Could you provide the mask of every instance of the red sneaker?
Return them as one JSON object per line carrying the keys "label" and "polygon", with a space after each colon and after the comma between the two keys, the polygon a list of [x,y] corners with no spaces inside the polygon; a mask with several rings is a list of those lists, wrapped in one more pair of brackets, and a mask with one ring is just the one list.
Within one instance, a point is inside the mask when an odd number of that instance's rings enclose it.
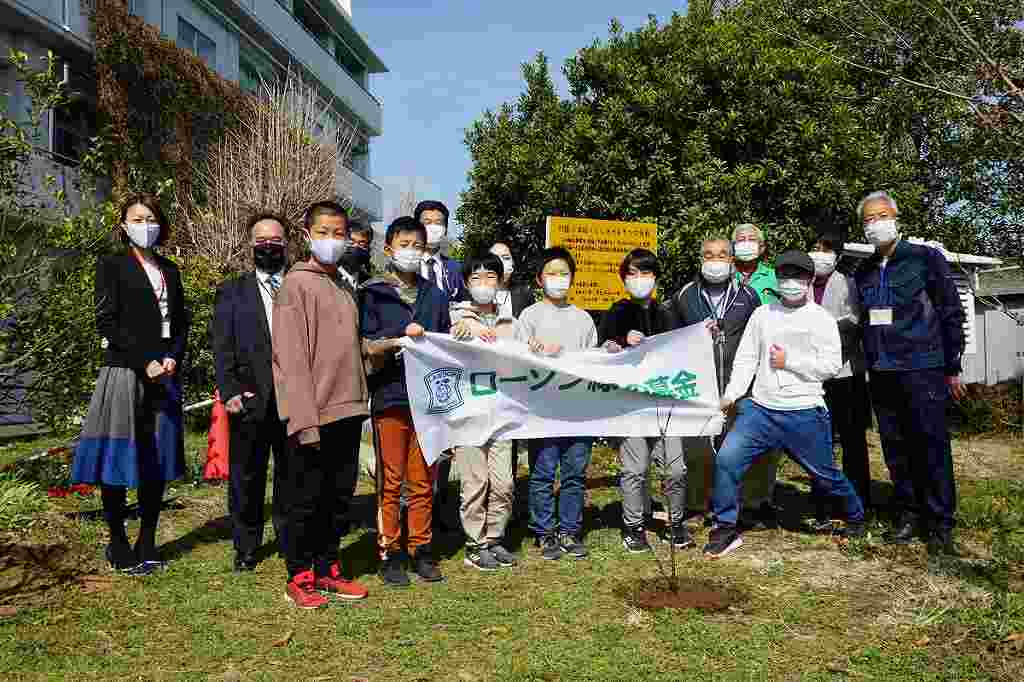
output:
{"label": "red sneaker", "polygon": [[312,570],[308,570],[294,576],[287,585],[285,596],[295,607],[309,610],[321,608],[327,604],[328,600],[319,594],[316,589],[315,580]]}
{"label": "red sneaker", "polygon": [[339,598],[349,600],[362,600],[368,596],[368,590],[360,584],[354,581],[345,579],[341,574],[339,562],[334,562],[330,568],[330,576],[319,576],[316,581],[316,589],[321,593],[326,593]]}

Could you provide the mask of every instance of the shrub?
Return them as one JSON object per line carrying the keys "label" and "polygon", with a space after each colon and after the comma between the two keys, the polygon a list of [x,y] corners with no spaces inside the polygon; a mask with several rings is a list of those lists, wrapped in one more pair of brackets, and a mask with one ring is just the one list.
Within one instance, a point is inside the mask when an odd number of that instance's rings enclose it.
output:
{"label": "shrub", "polygon": [[42,495],[42,489],[37,483],[24,480],[14,473],[0,473],[0,531],[9,531],[25,524],[37,513],[45,509],[45,501]]}

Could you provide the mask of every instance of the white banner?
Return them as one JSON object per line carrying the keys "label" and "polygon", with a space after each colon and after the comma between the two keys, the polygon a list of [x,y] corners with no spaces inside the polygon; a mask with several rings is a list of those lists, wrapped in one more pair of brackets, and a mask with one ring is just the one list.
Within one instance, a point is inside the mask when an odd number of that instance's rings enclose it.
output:
{"label": "white banner", "polygon": [[481,341],[460,342],[447,335],[427,334],[424,339],[404,341],[404,362],[412,414],[418,438],[428,464],[432,464],[444,450],[460,445],[479,446],[492,439],[502,440],[573,436],[609,437],[706,436],[719,434],[723,426],[711,336],[702,323],[645,339],[641,345],[616,354],[594,350],[549,357],[532,354],[524,343],[504,340],[489,344]]}

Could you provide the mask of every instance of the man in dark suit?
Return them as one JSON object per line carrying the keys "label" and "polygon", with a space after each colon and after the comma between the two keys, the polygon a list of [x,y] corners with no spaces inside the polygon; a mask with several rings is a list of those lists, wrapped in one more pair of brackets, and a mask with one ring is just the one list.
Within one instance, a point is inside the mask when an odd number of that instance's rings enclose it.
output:
{"label": "man in dark suit", "polygon": [[427,247],[424,254],[421,276],[434,284],[448,295],[451,302],[464,301],[466,295],[461,263],[441,253],[441,247],[447,232],[449,210],[441,201],[421,201],[416,207],[413,217],[427,228]]}
{"label": "man in dark suit", "polygon": [[271,330],[274,298],[282,282],[287,262],[287,229],[286,220],[272,213],[259,213],[248,221],[255,266],[254,271],[222,285],[217,294],[211,332],[218,390],[230,417],[229,482],[228,505],[232,521],[236,572],[254,570],[257,563],[255,552],[261,546],[264,523],[264,505],[269,455],[273,451],[275,472],[272,519],[279,542],[285,532],[277,485],[285,464],[285,429],[279,417],[275,395],[272,362]]}

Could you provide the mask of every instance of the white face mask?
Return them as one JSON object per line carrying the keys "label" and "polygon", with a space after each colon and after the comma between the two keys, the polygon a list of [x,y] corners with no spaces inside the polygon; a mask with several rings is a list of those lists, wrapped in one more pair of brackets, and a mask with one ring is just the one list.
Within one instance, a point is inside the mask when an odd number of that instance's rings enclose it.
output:
{"label": "white face mask", "polygon": [[146,222],[142,223],[126,223],[124,226],[131,242],[137,247],[143,249],[149,249],[156,243],[159,238],[160,230],[160,224],[151,222]]}
{"label": "white face mask", "polygon": [[444,225],[436,224],[425,224],[427,235],[427,243],[432,247],[440,244],[445,235],[446,229]]}
{"label": "white face mask", "polygon": [[496,287],[485,285],[473,285],[469,287],[470,295],[475,303],[481,305],[487,305],[492,304],[496,296]]}
{"label": "white face mask", "polygon": [[794,303],[800,301],[806,297],[808,290],[808,282],[801,279],[784,279],[779,281],[779,292],[786,301]]}
{"label": "white face mask", "polygon": [[545,276],[543,279],[545,294],[552,299],[561,299],[565,298],[571,286],[571,276]]}
{"label": "white face mask", "polygon": [[335,266],[349,246],[349,241],[346,239],[322,238],[309,240],[311,252],[316,261],[322,264]]}
{"label": "white face mask", "polygon": [[759,256],[760,250],[760,245],[758,241],[751,241],[739,241],[734,244],[734,255],[739,260],[747,262],[754,260]]}
{"label": "white face mask", "polygon": [[819,277],[824,277],[832,274],[836,268],[837,257],[835,253],[819,252],[811,252],[808,254],[814,264],[815,270],[815,275]]}
{"label": "white face mask", "polygon": [[701,274],[706,281],[712,284],[720,284],[727,281],[732,274],[732,264],[726,261],[716,260],[704,261],[701,268]]}
{"label": "white face mask", "polygon": [[651,294],[655,287],[655,278],[646,276],[629,277],[625,281],[625,287],[632,297],[636,299],[647,299]]}
{"label": "white face mask", "polygon": [[892,218],[877,220],[869,224],[865,228],[865,234],[868,240],[876,247],[886,245],[896,240],[898,236],[898,230],[896,220]]}
{"label": "white face mask", "polygon": [[394,251],[391,259],[392,263],[397,270],[404,273],[417,272],[420,270],[423,253],[418,249],[411,247],[406,247]]}

